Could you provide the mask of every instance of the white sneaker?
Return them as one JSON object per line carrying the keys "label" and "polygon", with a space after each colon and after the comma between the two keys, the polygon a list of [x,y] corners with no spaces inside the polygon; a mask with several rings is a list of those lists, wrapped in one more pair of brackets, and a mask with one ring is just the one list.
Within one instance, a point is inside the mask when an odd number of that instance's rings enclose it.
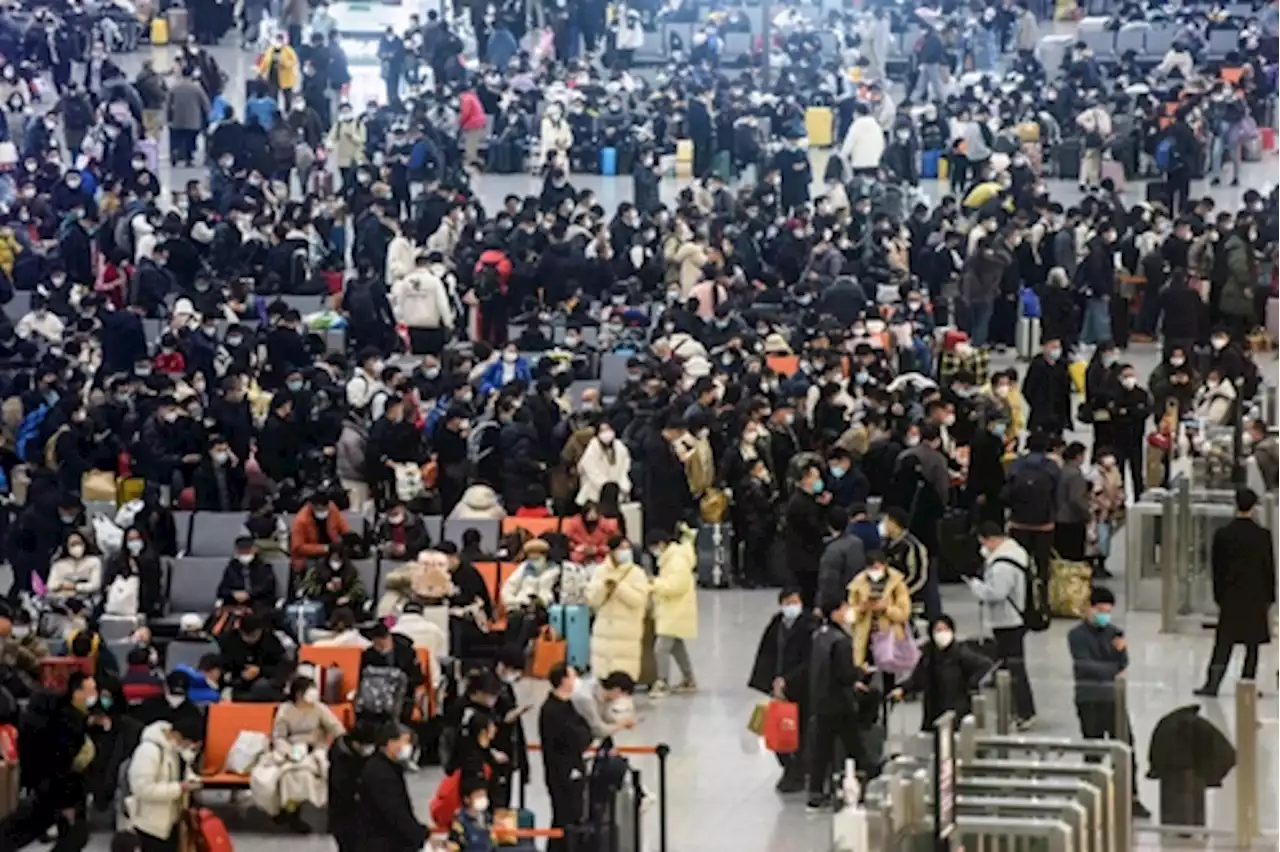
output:
{"label": "white sneaker", "polygon": [[667,697],[670,693],[667,684],[663,681],[657,680],[649,690],[648,695],[650,699],[661,699]]}

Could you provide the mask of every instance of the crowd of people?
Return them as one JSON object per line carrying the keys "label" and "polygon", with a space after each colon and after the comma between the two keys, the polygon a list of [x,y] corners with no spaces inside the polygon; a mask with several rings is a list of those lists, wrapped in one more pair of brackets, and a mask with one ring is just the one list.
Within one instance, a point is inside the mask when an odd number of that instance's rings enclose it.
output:
{"label": "crowd of people", "polygon": [[[1241,424],[1238,442],[1274,493],[1280,452],[1253,399],[1262,385],[1257,353],[1276,299],[1277,193],[1248,189],[1239,208],[1190,193],[1191,179],[1218,180],[1266,130],[1274,93],[1274,22],[1246,22],[1237,51],[1210,65],[1189,35],[1151,72],[1127,57],[1105,70],[1082,42],[1053,75],[1036,58],[1036,18],[1025,2],[992,5],[967,29],[926,13],[902,100],[885,64],[892,15],[871,11],[834,57],[821,57],[806,31],[781,32],[774,71],[720,68],[714,29],[656,79],[630,71],[632,15],[560,8],[539,31],[505,6],[451,24],[433,13],[378,42],[386,99],[362,105],[343,100],[352,76],[328,8],[291,1],[268,32],[241,110],[209,48],[233,25],[226,3],[193,4],[193,33],[166,74],[147,61],[131,80],[98,42],[73,66],[63,29],[41,17],[1,63],[0,303],[29,296],[30,310],[0,316],[0,466],[6,491],[3,550],[15,578],[0,626],[0,714],[18,723],[20,747],[52,758],[22,762],[24,801],[0,828],[17,849],[55,827],[62,851],[84,848],[88,808],[121,807],[136,849],[173,850],[201,776],[206,707],[224,701],[278,704],[271,736],[233,750],[258,807],[300,833],[319,807],[341,848],[420,849],[432,830],[466,852],[489,849],[491,820],[529,770],[517,680],[531,667],[552,686],[537,718],[555,827],[583,822],[586,747],[635,724],[633,692],[655,699],[694,694],[700,587],[782,588],[750,674],[751,689],[797,704],[806,751],[783,756],[780,787],[826,809],[837,742],[869,776],[879,763],[860,732],[882,721],[885,702],[923,695],[923,721],[958,711],[996,663],[1012,672],[1016,727],[1031,728],[1038,712],[1025,662],[1028,634],[1047,628],[1052,555],[1089,567],[1095,581],[1069,641],[1082,734],[1114,735],[1114,676],[1129,664],[1124,636],[1112,623],[1107,558],[1127,503]],[[206,617],[172,612],[167,598],[192,533],[175,527],[174,511],[244,515]],[[1203,692],[1216,693],[1233,642],[1257,651],[1262,568],[1228,546],[1215,550],[1215,596],[1246,612],[1248,629],[1221,631]],[[297,662],[298,644],[362,649],[355,724],[336,715],[329,672]],[[961,581],[972,591],[991,642],[960,642],[939,587]],[[426,825],[414,818],[402,775],[430,759],[447,771]],[[484,203],[482,172],[540,173],[541,192]],[[630,176],[633,198],[608,211],[574,176],[596,171]],[[173,165],[203,163],[209,175],[165,193],[156,154],[166,133]],[[1143,338],[1160,340],[1160,366],[1144,377],[1125,353]],[[805,140],[826,120],[834,146],[819,176]],[[515,519],[495,547],[466,521]],[[1083,197],[1063,205],[1047,180],[1079,177]],[[90,661],[88,669],[51,682],[57,655]],[[551,625],[564,634],[563,660],[541,664]],[[918,189],[945,168],[948,191],[932,205]],[[245,3],[244,41],[255,41],[264,10]],[[357,566],[375,553],[384,567],[374,589]],[[495,559],[516,566],[495,585],[480,570]],[[693,179],[668,201],[663,182],[686,169]],[[1009,349],[1028,360],[1025,370],[992,366]],[[1124,183],[1154,174],[1142,201]],[[604,362],[619,367],[618,388],[603,384]],[[1258,497],[1240,494],[1240,526]]]}

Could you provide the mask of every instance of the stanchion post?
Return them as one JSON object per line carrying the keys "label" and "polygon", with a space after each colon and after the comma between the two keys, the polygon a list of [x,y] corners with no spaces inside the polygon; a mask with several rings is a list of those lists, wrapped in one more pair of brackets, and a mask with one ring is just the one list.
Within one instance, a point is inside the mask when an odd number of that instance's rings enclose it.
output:
{"label": "stanchion post", "polygon": [[[656,754],[658,762],[659,783],[659,852],[667,852],[668,843],[667,834],[668,830],[667,819],[667,792],[668,782],[667,763],[671,748],[666,743],[661,743],[656,748]],[[637,849],[640,848],[637,842]]]}
{"label": "stanchion post", "polygon": [[1115,711],[1114,728],[1114,739],[1123,742],[1128,742],[1130,738],[1129,721],[1127,706],[1127,674],[1122,672],[1116,676],[1114,684],[1115,696],[1114,707]]}
{"label": "stanchion post", "polygon": [[1176,494],[1171,490],[1162,497],[1160,522],[1161,538],[1160,561],[1161,601],[1161,615],[1160,632],[1165,633],[1176,633],[1178,621],[1177,614],[1177,597],[1179,556],[1182,545],[1180,538],[1180,521]]}
{"label": "stanchion post", "polygon": [[1236,686],[1235,714],[1236,730],[1236,775],[1238,779],[1236,793],[1236,837],[1238,848],[1249,848],[1259,832],[1258,803],[1258,764],[1257,759],[1258,729],[1257,686],[1254,680],[1239,680]]}
{"label": "stanchion post", "polygon": [[1009,735],[1011,731],[1012,703],[1012,690],[1011,673],[1006,669],[1001,668],[996,674],[995,680],[996,688],[996,733],[1000,735]]}
{"label": "stanchion post", "polygon": [[971,702],[971,711],[977,731],[986,731],[988,724],[988,705],[987,696],[979,692],[972,697]]}

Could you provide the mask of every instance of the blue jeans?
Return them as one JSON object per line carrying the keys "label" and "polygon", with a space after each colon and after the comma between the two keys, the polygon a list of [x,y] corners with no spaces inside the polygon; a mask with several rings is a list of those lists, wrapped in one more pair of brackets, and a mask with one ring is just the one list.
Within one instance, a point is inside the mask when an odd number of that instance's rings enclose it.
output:
{"label": "blue jeans", "polygon": [[1092,297],[1087,300],[1085,307],[1080,339],[1082,343],[1091,344],[1096,344],[1112,339],[1112,334],[1109,304],[1100,297]]}
{"label": "blue jeans", "polygon": [[987,345],[990,321],[993,314],[994,302],[974,302],[969,305],[971,342],[975,347]]}

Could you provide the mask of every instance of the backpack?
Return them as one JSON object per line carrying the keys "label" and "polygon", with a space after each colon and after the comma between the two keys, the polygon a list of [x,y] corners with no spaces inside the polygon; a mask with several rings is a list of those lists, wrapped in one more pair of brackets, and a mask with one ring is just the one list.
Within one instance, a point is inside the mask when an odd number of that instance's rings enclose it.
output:
{"label": "backpack", "polygon": [[473,287],[476,297],[481,303],[495,300],[501,293],[501,278],[496,264],[483,261],[479,261],[476,266]]}
{"label": "backpack", "polygon": [[1158,142],[1154,153],[1154,157],[1157,168],[1163,172],[1167,172],[1174,168],[1179,158],[1175,139],[1171,136],[1167,136]]}
{"label": "backpack", "polygon": [[407,675],[395,666],[367,666],[362,672],[355,704],[355,712],[361,715],[368,714],[395,718],[399,716],[407,690]]}
{"label": "backpack", "polygon": [[51,409],[51,405],[43,404],[38,409],[25,415],[18,428],[15,445],[15,452],[22,461],[30,463],[35,459],[31,454],[33,443],[43,451],[44,445],[39,439],[43,425]]}
{"label": "backpack", "polygon": [[186,818],[188,822],[188,836],[194,839],[195,852],[233,852],[234,846],[224,822],[209,809],[203,808],[191,808],[187,813]]}
{"label": "backpack", "polygon": [[1011,475],[1007,488],[1007,504],[1015,508],[1012,517],[1019,523],[1031,525],[1047,525],[1053,521],[1056,486],[1054,480],[1045,469],[1035,466],[1023,466]]}
{"label": "backpack", "polygon": [[1052,620],[1046,586],[1038,571],[1034,557],[1028,554],[1028,565],[1024,566],[1006,557],[995,560],[996,563],[1005,562],[1014,566],[1023,573],[1025,588],[1025,609],[1015,606],[1011,598],[1006,601],[1021,615],[1025,628],[1033,632],[1041,632],[1047,630]]}

